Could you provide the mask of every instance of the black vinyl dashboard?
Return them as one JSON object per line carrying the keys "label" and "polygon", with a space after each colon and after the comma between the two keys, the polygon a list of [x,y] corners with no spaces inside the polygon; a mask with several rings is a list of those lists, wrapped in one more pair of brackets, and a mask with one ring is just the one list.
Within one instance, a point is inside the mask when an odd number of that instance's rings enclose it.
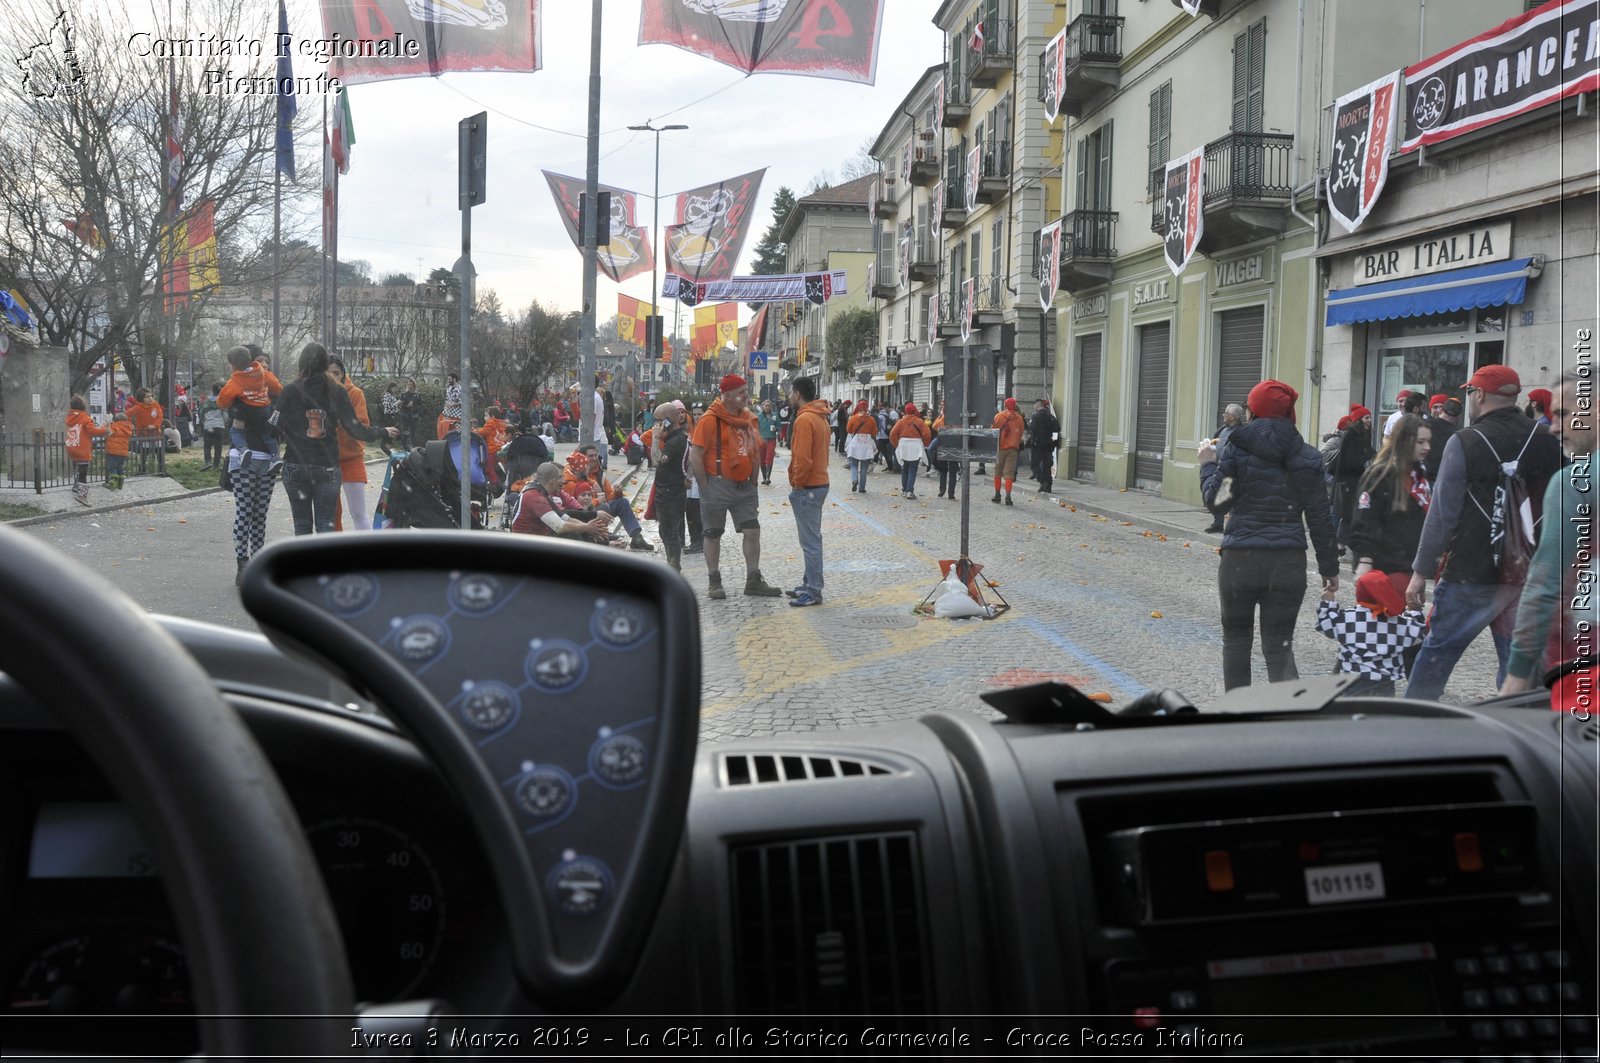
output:
{"label": "black vinyl dashboard", "polygon": [[[959,1027],[997,1052],[1080,1053],[1093,1046],[1188,1054],[1595,1055],[1598,725],[1525,707],[1400,713],[1385,703],[1344,702],[1316,718],[1140,730],[1075,730],[944,713],[893,726],[706,745],[696,759],[686,827],[640,963],[608,1011],[625,1016],[804,1016],[803,1027],[861,1040],[861,1017],[927,1017],[899,1025],[940,1037]],[[164,618],[245,720],[285,784],[334,901],[360,1000],[445,999],[461,1014],[515,1017],[545,1013],[513,976],[507,925],[485,854],[462,802],[382,711],[342,683],[255,636]],[[90,1025],[18,1021],[47,1014],[168,1014],[137,1027],[142,1049],[176,1054],[195,1050],[184,957],[153,866],[112,793],[73,742],[25,692],[0,679],[0,976],[5,979],[8,1050],[97,1051]]]}

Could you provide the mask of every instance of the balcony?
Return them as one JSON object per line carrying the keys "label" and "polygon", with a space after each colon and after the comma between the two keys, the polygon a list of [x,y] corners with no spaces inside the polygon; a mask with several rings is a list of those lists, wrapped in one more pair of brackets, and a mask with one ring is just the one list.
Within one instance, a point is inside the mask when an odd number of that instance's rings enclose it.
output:
{"label": "balcony", "polygon": [[941,228],[945,230],[955,230],[965,224],[968,214],[965,203],[965,182],[964,170],[962,176],[945,182],[944,202],[941,209]]}
{"label": "balcony", "polygon": [[876,186],[878,197],[872,205],[873,214],[879,219],[891,219],[895,217],[898,209],[895,191],[896,180],[892,175],[881,176]]}
{"label": "balcony", "polygon": [[977,192],[977,200],[982,203],[992,204],[1003,198],[1008,191],[1011,170],[1010,159],[1010,143],[991,136],[986,141],[981,163],[981,175]]}
{"label": "balcony", "polygon": [[1063,219],[1059,266],[1060,271],[1059,288],[1064,291],[1074,292],[1107,284],[1112,278],[1116,256],[1116,228],[1119,215],[1115,211],[1077,210],[1066,215]]}
{"label": "balcony", "polygon": [[958,128],[966,123],[971,115],[971,91],[966,81],[959,76],[959,68],[946,75],[945,81],[945,97],[942,124],[943,128]]}
{"label": "balcony", "polygon": [[922,283],[937,280],[941,254],[941,244],[933,239],[928,233],[922,232],[912,243],[908,272],[911,281]]}
{"label": "balcony", "polygon": [[1086,14],[1076,19],[1067,27],[1065,69],[1066,84],[1061,109],[1072,118],[1078,118],[1097,96],[1116,89],[1120,82],[1119,65],[1122,58],[1122,34],[1124,19],[1118,16]]}
{"label": "balcony", "polygon": [[1007,293],[1004,275],[979,275],[975,277],[974,306],[975,327],[979,327],[1001,323],[1005,307]]}
{"label": "balcony", "polygon": [[[1205,253],[1280,234],[1286,230],[1286,209],[1293,197],[1292,178],[1293,136],[1283,134],[1233,133],[1206,144],[1204,159],[1204,229],[1199,249]],[[1164,237],[1167,230],[1163,184],[1165,167],[1152,171],[1152,232]]]}
{"label": "balcony", "polygon": [[879,251],[876,263],[869,266],[868,284],[870,297],[874,299],[893,300],[898,296],[898,277],[893,254],[888,251]]}
{"label": "balcony", "polygon": [[953,291],[947,290],[940,295],[938,318],[936,325],[936,335],[940,338],[960,337],[961,330],[959,288]]}
{"label": "balcony", "polygon": [[1010,71],[1015,51],[1015,23],[1009,20],[983,19],[980,24],[983,28],[983,38],[980,46],[974,49],[971,31],[968,36],[966,54],[968,80],[972,85],[982,87],[994,87],[1003,75]]}
{"label": "balcony", "polygon": [[913,149],[913,158],[909,180],[911,185],[917,187],[928,187],[939,180],[940,164],[938,149],[929,130],[925,140],[922,134],[918,134],[917,141]]}

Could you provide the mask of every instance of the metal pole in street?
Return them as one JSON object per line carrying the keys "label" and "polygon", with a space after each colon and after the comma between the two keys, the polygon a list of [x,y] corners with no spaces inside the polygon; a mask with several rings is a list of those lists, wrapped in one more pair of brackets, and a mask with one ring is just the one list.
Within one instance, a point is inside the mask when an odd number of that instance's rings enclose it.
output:
{"label": "metal pole in street", "polygon": [[486,197],[486,111],[460,121],[458,128],[458,191],[462,225],[462,254],[453,267],[459,282],[459,319],[461,415],[459,430],[460,526],[461,530],[471,530],[472,447],[471,356],[470,323],[474,300],[475,269],[471,260],[471,207],[484,202]]}
{"label": "metal pole in street", "polygon": [[594,439],[594,409],[593,392],[596,369],[595,344],[598,255],[596,235],[599,230],[598,194],[600,101],[601,97],[601,52],[602,0],[591,0],[591,47],[588,104],[585,199],[588,209],[585,213],[585,230],[582,236],[583,252],[582,310],[580,339],[579,410],[579,446]]}
{"label": "metal pole in street", "polygon": [[[649,131],[655,133],[655,167],[653,195],[651,316],[659,318],[658,266],[661,253],[659,217],[660,156],[660,136],[662,132],[669,131],[687,130],[689,126],[682,124],[672,124],[657,128],[648,120],[645,124],[627,127],[632,131]],[[652,322],[653,328],[647,328],[647,347],[650,358],[659,360],[662,346],[661,323],[659,319]]]}
{"label": "metal pole in street", "polygon": [[[961,496],[960,531],[960,546],[959,557],[961,562],[966,562],[969,558],[970,513],[974,485],[970,459],[960,462]],[[963,429],[970,429],[973,407],[971,398],[970,377],[971,355],[969,339],[964,339],[962,346],[962,366],[961,383],[962,399],[961,424]],[[968,448],[972,446],[971,436],[964,434],[963,447]]]}

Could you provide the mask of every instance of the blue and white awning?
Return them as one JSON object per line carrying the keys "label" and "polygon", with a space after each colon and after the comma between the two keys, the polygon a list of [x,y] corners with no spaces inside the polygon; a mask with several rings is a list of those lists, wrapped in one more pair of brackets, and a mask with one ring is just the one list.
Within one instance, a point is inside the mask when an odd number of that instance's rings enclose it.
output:
{"label": "blue and white awning", "polygon": [[1540,269],[1533,258],[1524,258],[1352,288],[1330,291],[1327,298],[1326,325],[1336,325],[1424,316],[1467,309],[1519,304],[1524,301],[1528,277],[1539,275]]}

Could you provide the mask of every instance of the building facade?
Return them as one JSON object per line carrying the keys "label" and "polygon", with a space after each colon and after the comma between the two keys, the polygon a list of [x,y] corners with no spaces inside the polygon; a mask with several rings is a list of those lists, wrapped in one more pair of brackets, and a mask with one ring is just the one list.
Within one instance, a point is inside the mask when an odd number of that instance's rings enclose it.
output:
{"label": "building facade", "polygon": [[[868,202],[875,175],[868,175],[798,198],[779,235],[786,248],[786,273],[806,273],[845,270],[847,294],[835,296],[819,307],[804,301],[769,304],[768,335],[778,337],[768,343],[781,349],[780,365],[789,371],[818,378],[821,397],[847,397],[850,380],[843,372],[830,372],[827,367],[827,334],[829,321],[846,310],[872,307],[868,284],[876,260]],[[873,351],[858,352],[860,361],[869,361]]]}

